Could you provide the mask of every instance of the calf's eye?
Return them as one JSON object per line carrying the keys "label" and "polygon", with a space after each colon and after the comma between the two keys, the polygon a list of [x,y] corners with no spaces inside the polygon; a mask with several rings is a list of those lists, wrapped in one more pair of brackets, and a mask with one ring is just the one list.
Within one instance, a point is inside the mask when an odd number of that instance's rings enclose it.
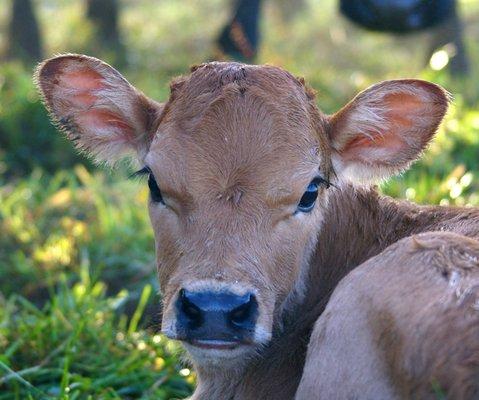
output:
{"label": "calf's eye", "polygon": [[148,177],[148,188],[149,186],[151,200],[156,203],[160,203],[164,204],[163,198],[160,190],[153,175],[150,170]]}
{"label": "calf's eye", "polygon": [[148,166],[146,166],[129,176],[132,178],[140,178],[143,176],[148,176],[148,185],[150,192],[150,197],[153,202],[158,203],[165,204],[162,196],[161,192],[152,172]]}
{"label": "calf's eye", "polygon": [[313,210],[316,200],[318,196],[318,189],[320,185],[324,185],[328,188],[331,185],[329,181],[321,177],[316,177],[311,181],[303,195],[297,207],[297,212],[309,213]]}
{"label": "calf's eye", "polygon": [[298,211],[306,213],[311,212],[314,207],[318,194],[318,184],[313,181],[309,184],[300,201],[298,205],[297,210]]}

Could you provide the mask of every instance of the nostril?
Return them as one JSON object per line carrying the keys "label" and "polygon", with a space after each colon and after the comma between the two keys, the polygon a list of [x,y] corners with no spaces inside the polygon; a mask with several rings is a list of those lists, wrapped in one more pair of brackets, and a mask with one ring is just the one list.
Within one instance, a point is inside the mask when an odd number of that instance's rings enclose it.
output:
{"label": "nostril", "polygon": [[233,324],[240,326],[244,324],[245,321],[249,319],[250,313],[250,304],[248,303],[237,308],[230,313],[230,319]]}
{"label": "nostril", "polygon": [[179,294],[180,300],[180,307],[181,311],[187,318],[193,322],[197,322],[197,323],[201,322],[202,318],[202,313],[201,309],[190,300],[185,290],[181,289]]}
{"label": "nostril", "polygon": [[256,299],[254,295],[250,294],[245,302],[234,309],[229,313],[229,319],[234,325],[238,327],[245,328],[255,323],[254,322],[257,307],[257,303]]}

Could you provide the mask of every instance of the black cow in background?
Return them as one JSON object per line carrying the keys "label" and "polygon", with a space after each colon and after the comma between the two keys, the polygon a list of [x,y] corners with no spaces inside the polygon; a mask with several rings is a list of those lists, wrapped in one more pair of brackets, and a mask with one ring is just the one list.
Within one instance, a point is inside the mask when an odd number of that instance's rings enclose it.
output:
{"label": "black cow in background", "polygon": [[[350,20],[361,27],[370,30],[398,34],[406,34],[429,29],[433,30],[431,43],[426,53],[426,61],[428,61],[434,52],[439,48],[449,43],[453,44],[455,48],[455,56],[451,59],[450,68],[452,75],[467,74],[469,67],[463,39],[463,29],[458,13],[456,0],[340,0],[339,4],[340,12]],[[254,62],[260,41],[259,22],[261,14],[261,6],[262,0],[237,0],[232,11],[232,16],[221,32],[217,42],[219,53],[219,59],[225,56],[245,62]]]}

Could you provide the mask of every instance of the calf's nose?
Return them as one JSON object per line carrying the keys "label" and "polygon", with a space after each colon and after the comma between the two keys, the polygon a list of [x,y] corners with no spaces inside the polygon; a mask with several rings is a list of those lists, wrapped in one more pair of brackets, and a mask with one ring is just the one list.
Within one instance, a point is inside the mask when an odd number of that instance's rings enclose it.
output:
{"label": "calf's nose", "polygon": [[208,291],[192,291],[181,289],[176,303],[177,321],[177,329],[181,336],[190,341],[198,340],[203,341],[247,342],[253,338],[258,310],[258,304],[255,296],[251,292],[240,295],[225,291],[220,292]]}

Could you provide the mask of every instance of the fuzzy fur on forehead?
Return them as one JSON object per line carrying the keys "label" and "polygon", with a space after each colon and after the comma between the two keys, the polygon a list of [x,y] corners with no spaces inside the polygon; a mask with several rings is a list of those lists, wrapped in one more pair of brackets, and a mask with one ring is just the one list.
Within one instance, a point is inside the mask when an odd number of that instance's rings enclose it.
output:
{"label": "fuzzy fur on forehead", "polygon": [[315,99],[315,91],[305,84],[304,78],[297,78],[281,68],[269,65],[250,65],[234,62],[211,62],[191,67],[190,75],[179,77],[173,80],[170,86],[171,92],[170,102],[179,98],[184,97],[190,101],[192,97],[196,97],[208,94],[217,94],[222,91],[224,87],[235,83],[241,91],[246,91],[251,86],[256,86],[272,93],[283,93],[286,91],[291,96],[299,100],[308,101]]}
{"label": "fuzzy fur on forehead", "polygon": [[277,174],[284,180],[293,173],[311,175],[311,161],[318,163],[325,176],[329,177],[330,163],[330,147],[325,125],[326,119],[317,108],[313,91],[306,86],[303,79],[296,78],[284,69],[267,65],[255,66],[232,62],[215,62],[193,67],[190,75],[174,79],[171,85],[171,96],[166,105],[157,135],[158,141],[153,143],[150,152],[164,155],[176,148],[175,154],[189,154],[184,164],[195,165],[194,171],[200,170],[203,177],[210,171],[215,176],[236,176],[241,169],[243,179],[247,171],[256,170],[253,174],[259,185],[261,175],[268,175],[270,183]]}
{"label": "fuzzy fur on forehead", "polygon": [[176,78],[172,81],[170,86],[171,92],[169,100],[166,104],[163,116],[166,121],[174,121],[180,124],[179,129],[186,131],[191,130],[203,116],[212,103],[233,92],[241,97],[253,92],[267,102],[277,110],[277,115],[281,114],[288,120],[292,122],[303,122],[313,114],[319,113],[315,103],[315,92],[305,84],[304,79],[296,78],[288,72],[278,67],[267,65],[250,65],[233,62],[212,62],[192,67],[189,75]]}
{"label": "fuzzy fur on forehead", "polygon": [[230,104],[229,110],[219,114],[215,117],[218,122],[224,119],[232,119],[235,108],[245,107],[244,98],[256,99],[249,102],[251,108],[243,110],[245,118],[251,118],[253,123],[260,126],[266,124],[266,120],[258,117],[258,109],[264,106],[268,108],[268,114],[278,122],[286,133],[286,137],[280,138],[277,132],[268,132],[275,136],[275,141],[295,142],[297,147],[302,142],[314,140],[318,142],[317,153],[323,155],[325,160],[329,159],[330,147],[326,131],[326,118],[317,107],[315,100],[315,91],[306,84],[303,78],[297,78],[281,68],[269,65],[250,65],[234,62],[211,62],[192,67],[189,75],[179,77],[173,80],[170,85],[171,93],[162,117],[165,126],[172,123],[183,132],[195,132],[205,116],[216,106],[222,102]]}

